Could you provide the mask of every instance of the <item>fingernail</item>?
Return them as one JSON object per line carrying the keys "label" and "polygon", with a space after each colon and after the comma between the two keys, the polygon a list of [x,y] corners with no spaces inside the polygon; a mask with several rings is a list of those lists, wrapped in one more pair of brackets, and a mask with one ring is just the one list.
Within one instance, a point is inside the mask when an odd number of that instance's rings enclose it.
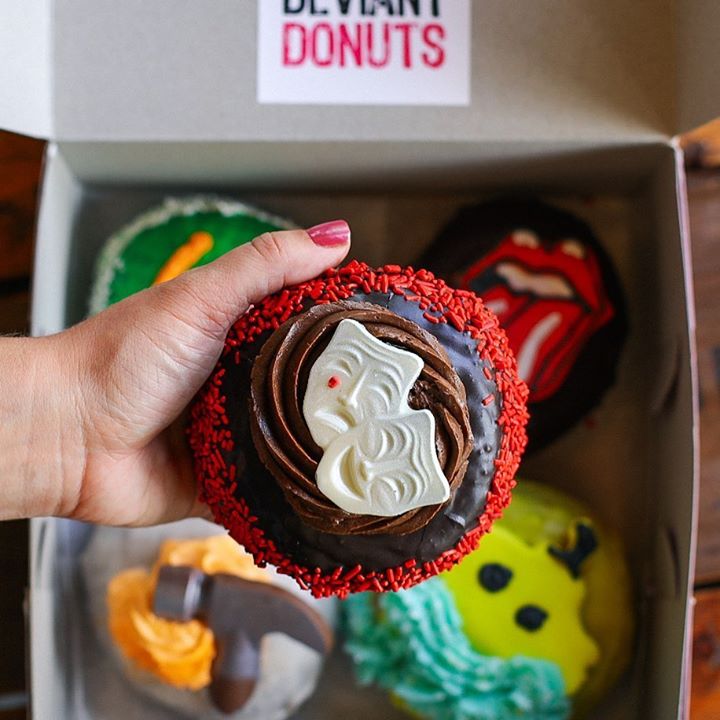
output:
{"label": "fingernail", "polygon": [[343,220],[334,220],[317,225],[307,229],[307,232],[315,244],[322,247],[333,247],[347,244],[350,240],[350,229],[348,223]]}

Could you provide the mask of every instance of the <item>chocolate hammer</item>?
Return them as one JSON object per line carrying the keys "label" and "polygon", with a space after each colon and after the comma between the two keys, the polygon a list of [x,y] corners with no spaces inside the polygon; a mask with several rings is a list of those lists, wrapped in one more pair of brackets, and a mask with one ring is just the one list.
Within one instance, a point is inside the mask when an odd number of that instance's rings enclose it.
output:
{"label": "chocolate hammer", "polygon": [[191,567],[165,565],[160,568],[152,609],[159,617],[182,622],[197,619],[206,624],[215,634],[216,654],[211,670],[210,698],[220,711],[229,714],[241,708],[250,697],[259,678],[260,666],[260,641],[265,634],[276,632],[283,633],[321,654],[328,653],[332,645],[332,631],[326,621],[306,603],[289,592],[274,585],[246,580],[236,576],[225,574],[210,575]]}

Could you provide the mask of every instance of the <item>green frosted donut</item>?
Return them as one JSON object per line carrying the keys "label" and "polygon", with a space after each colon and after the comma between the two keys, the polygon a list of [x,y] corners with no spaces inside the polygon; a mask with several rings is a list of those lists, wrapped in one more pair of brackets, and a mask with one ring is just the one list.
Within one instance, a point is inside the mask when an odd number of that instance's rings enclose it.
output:
{"label": "green frosted donut", "polygon": [[194,196],[185,198],[167,198],[163,204],[144,213],[113,235],[107,242],[98,259],[90,302],[91,315],[106,307],[156,283],[169,262],[177,268],[186,269],[210,262],[232,249],[248,242],[263,232],[296,227],[289,221],[263,212],[247,205],[228,199],[209,196]]}

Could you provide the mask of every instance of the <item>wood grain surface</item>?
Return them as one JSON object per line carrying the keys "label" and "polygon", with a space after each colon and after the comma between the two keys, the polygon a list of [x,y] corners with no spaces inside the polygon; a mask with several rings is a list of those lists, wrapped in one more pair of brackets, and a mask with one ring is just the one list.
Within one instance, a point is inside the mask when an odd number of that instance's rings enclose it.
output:
{"label": "wood grain surface", "polygon": [[[29,288],[33,251],[33,240],[38,187],[44,143],[16,135],[0,132],[0,334],[26,333],[28,329],[29,307]],[[0,642],[0,720],[19,720],[27,714],[22,707],[9,708],[22,704],[25,687],[25,626],[23,604],[28,574],[28,523],[24,521],[0,523],[0,622],[2,626],[2,638]]]}
{"label": "wood grain surface", "polygon": [[697,590],[693,638],[693,663],[691,709],[690,720],[718,720],[720,716],[720,588]]}
{"label": "wood grain surface", "polygon": [[37,193],[44,142],[3,132],[0,136],[0,280],[29,276],[31,268]]}
{"label": "wood grain surface", "polygon": [[720,174],[716,171],[700,170],[691,173],[688,178],[688,192],[691,210],[690,214],[697,323],[697,340],[701,423],[700,421],[701,483],[699,535],[696,581],[703,584],[720,583]]}
{"label": "wood grain surface", "polygon": [[[720,171],[706,169],[720,163],[720,123],[703,129],[686,141],[691,161],[697,169],[689,174],[689,194],[697,311],[702,445],[698,579],[704,586],[697,592],[691,720],[720,720]],[[28,327],[28,293],[31,270],[37,193],[44,143],[0,131],[0,334],[26,332]],[[22,691],[24,687],[24,628],[22,606],[27,577],[27,523],[0,523],[0,619],[4,635],[0,643],[0,701],[4,693]],[[4,711],[0,708],[0,720],[16,720],[23,716],[23,710]]]}

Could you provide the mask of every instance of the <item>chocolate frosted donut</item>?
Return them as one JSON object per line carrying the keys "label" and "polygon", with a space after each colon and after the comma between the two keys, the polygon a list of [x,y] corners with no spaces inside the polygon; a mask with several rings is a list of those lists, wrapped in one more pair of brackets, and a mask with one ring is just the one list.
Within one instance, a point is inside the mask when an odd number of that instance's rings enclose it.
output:
{"label": "chocolate frosted donut", "polygon": [[263,464],[270,470],[296,514],[311,526],[323,532],[346,535],[359,534],[406,534],[423,528],[441,508],[437,504],[408,511],[396,517],[386,517],[349,513],[336,506],[318,489],[315,476],[323,451],[313,440],[302,414],[303,397],[311,366],[327,345],[338,324],[344,319],[352,319],[363,324],[373,336],[395,346],[411,350],[422,358],[424,366],[409,395],[409,404],[415,410],[427,408],[435,417],[435,444],[439,461],[452,493],[464,477],[472,447],[472,435],[464,387],[438,340],[411,321],[374,304],[343,301],[314,307],[302,314],[289,319],[267,340],[253,365],[251,376],[252,401],[250,423],[253,441]]}
{"label": "chocolate frosted donut", "polygon": [[389,266],[376,270],[356,262],[267,298],[235,322],[218,366],[193,406],[190,438],[201,496],[212,508],[216,517],[259,563],[271,563],[319,596],[407,587],[450,567],[474,547],[509,500],[515,471],[525,444],[526,388],[517,376],[515,362],[495,318],[472,292],[454,290],[428,272]]}

